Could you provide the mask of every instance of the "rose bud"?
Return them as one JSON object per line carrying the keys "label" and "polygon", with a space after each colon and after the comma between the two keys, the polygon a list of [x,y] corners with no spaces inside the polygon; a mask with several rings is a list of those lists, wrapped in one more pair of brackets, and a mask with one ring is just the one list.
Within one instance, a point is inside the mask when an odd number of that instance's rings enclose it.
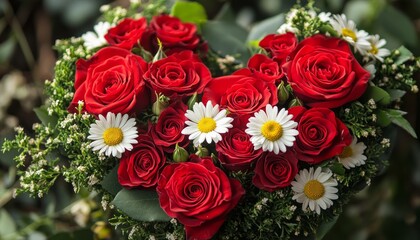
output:
{"label": "rose bud", "polygon": [[278,96],[279,104],[282,105],[289,99],[290,95],[288,88],[286,86],[283,81],[282,81],[277,88],[278,90]]}
{"label": "rose bud", "polygon": [[161,94],[157,94],[156,92],[156,100],[153,104],[152,107],[152,111],[155,115],[159,116],[162,112],[164,110],[168,107],[169,103],[169,98]]}
{"label": "rose bud", "polygon": [[206,148],[199,146],[195,154],[199,156],[200,157],[204,157],[209,156],[209,150]]}
{"label": "rose bud", "polygon": [[189,159],[189,154],[183,147],[179,147],[178,144],[176,144],[175,149],[173,153],[173,160],[178,163],[187,161],[188,157]]}
{"label": "rose bud", "polygon": [[289,104],[289,108],[299,106],[303,106],[302,102],[298,99],[296,98],[295,98],[291,100]]}

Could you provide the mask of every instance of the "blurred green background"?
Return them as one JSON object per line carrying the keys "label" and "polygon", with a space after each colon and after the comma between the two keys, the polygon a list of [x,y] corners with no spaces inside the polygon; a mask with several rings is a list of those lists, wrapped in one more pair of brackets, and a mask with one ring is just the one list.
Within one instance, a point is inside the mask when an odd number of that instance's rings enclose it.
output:
{"label": "blurred green background", "polygon": [[[92,28],[99,14],[99,7],[104,4],[128,5],[127,0],[0,0],[0,139],[12,136],[14,127],[21,125],[29,132],[37,119],[32,109],[43,102],[42,90],[45,79],[52,79],[56,56],[52,46],[56,39],[79,36]],[[420,143],[399,130],[390,161],[390,167],[373,180],[371,186],[364,190],[351,201],[332,230],[327,235],[324,239],[408,239],[420,239]],[[72,194],[72,188],[61,180],[44,199],[31,199],[24,195],[13,198],[13,189],[18,186],[15,167],[10,154],[0,154],[0,240],[7,239],[103,239],[117,236],[108,233],[109,228],[101,222],[105,215],[100,207],[91,200],[97,197],[84,191],[78,197]],[[344,13],[358,24],[359,29],[364,29],[371,33],[379,34],[388,41],[387,47],[391,49],[404,45],[416,55],[420,55],[420,0],[322,0],[315,3],[320,9],[334,13]],[[254,23],[288,10],[296,1],[266,0],[199,0],[206,8],[210,18],[215,16],[225,4],[229,4],[235,13],[235,22],[248,31]],[[410,113],[406,115],[420,136],[420,118],[418,114],[420,99],[419,95],[409,94],[401,108]]]}

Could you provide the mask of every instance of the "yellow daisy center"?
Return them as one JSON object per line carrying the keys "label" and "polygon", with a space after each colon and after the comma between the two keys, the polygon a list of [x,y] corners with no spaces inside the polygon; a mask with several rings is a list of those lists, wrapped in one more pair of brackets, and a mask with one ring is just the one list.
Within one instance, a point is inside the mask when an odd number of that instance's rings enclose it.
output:
{"label": "yellow daisy center", "polygon": [[342,34],[343,36],[352,38],[355,41],[357,41],[357,37],[354,31],[351,30],[347,28],[343,28],[342,30]]}
{"label": "yellow daisy center", "polygon": [[281,125],[275,121],[271,120],[268,121],[262,125],[261,130],[262,135],[268,140],[271,141],[276,141],[282,137],[283,133],[283,129]]}
{"label": "yellow daisy center", "polygon": [[347,158],[352,156],[353,155],[353,151],[351,147],[348,146],[344,147],[344,148],[342,152],[339,156],[341,158]]}
{"label": "yellow daisy center", "polygon": [[123,141],[123,135],[124,137],[122,130],[119,128],[112,127],[105,130],[103,134],[103,138],[106,145],[111,146],[117,145]]}
{"label": "yellow daisy center", "polygon": [[304,193],[306,196],[308,198],[312,200],[316,200],[324,196],[325,190],[325,188],[322,183],[321,183],[317,180],[311,180],[307,182],[304,187]]}
{"label": "yellow daisy center", "polygon": [[207,117],[203,117],[198,123],[198,129],[200,132],[207,133],[213,131],[216,127],[216,121],[215,123],[214,119]]}
{"label": "yellow daisy center", "polygon": [[378,53],[378,48],[373,44],[371,44],[371,50],[369,52],[375,55]]}

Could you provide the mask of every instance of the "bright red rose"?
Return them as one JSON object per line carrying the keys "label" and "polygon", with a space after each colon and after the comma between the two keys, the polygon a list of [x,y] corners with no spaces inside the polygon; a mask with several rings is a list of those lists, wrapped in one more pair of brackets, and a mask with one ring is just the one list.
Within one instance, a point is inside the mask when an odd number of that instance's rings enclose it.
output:
{"label": "bright red rose", "polygon": [[144,75],[145,80],[150,84],[153,90],[166,96],[171,98],[191,96],[195,93],[201,94],[205,86],[211,79],[211,74],[207,66],[202,63],[197,56],[190,51],[181,51],[183,52],[176,53],[170,56],[155,62],[151,64],[148,71]]}
{"label": "bright red rose", "polygon": [[254,146],[250,140],[250,136],[245,133],[247,119],[241,123],[239,117],[234,117],[233,127],[223,136],[223,139],[216,144],[216,150],[218,154],[218,158],[222,165],[227,169],[231,171],[247,170],[251,168],[251,164],[253,163],[262,156],[262,149],[254,150]]}
{"label": "bright red rose", "polygon": [[184,129],[185,121],[188,119],[184,116],[188,108],[186,105],[179,101],[172,104],[168,107],[160,114],[157,122],[153,126],[151,131],[151,135],[154,141],[157,146],[161,146],[165,152],[172,153],[175,148],[176,143],[181,147],[186,147],[189,143],[188,138],[180,132]]}
{"label": "bright red rose", "polygon": [[222,170],[216,167],[210,159],[201,159],[195,158],[193,162],[187,162],[172,164],[165,167],[158,182],[157,190],[161,207],[170,217],[175,218],[183,224],[186,232],[186,236],[188,240],[197,239],[203,240],[211,238],[219,229],[226,219],[227,215],[238,203],[245,191],[239,181],[232,178],[228,178]]}
{"label": "bright red rose", "polygon": [[248,64],[248,68],[241,69],[235,72],[234,75],[254,75],[256,78],[261,79],[267,82],[277,83],[281,81],[281,79],[284,75],[282,68],[279,65],[279,63],[269,58],[265,55],[261,54],[255,54],[249,59]]}
{"label": "bright red rose", "polygon": [[140,57],[131,53],[130,51],[121,48],[113,47],[105,47],[97,52],[93,57],[88,60],[80,59],[76,62],[75,93],[72,101],[67,111],[74,113],[77,112],[78,101],[84,100],[84,111],[97,115],[101,114],[105,116],[108,112],[119,113],[133,113],[140,112],[148,106],[150,97],[149,91],[142,77],[147,68],[147,63]]}
{"label": "bright red rose", "polygon": [[298,160],[295,155],[292,151],[288,151],[285,153],[275,154],[271,152],[263,155],[264,156],[257,161],[254,171],[255,175],[253,177],[252,181],[254,185],[260,189],[271,192],[289,186],[298,172]]}
{"label": "bright red rose", "polygon": [[152,53],[156,53],[158,49],[157,40],[158,38],[160,40],[165,50],[195,50],[199,47],[200,39],[197,33],[197,28],[195,24],[189,23],[183,23],[179,18],[166,15],[162,15],[158,16],[154,16],[152,19],[148,30],[141,40],[141,43],[144,48]]}
{"label": "bright red rose", "polygon": [[311,107],[316,107],[335,108],[357,99],[365,92],[370,75],[358,62],[353,55],[347,42],[339,38],[327,37],[323,35],[315,35],[302,41],[290,55],[290,61],[285,64],[287,79],[294,92],[294,94],[306,104]]}
{"label": "bright red rose", "polygon": [[147,27],[147,22],[145,18],[141,18],[137,20],[127,18],[122,21],[116,26],[108,30],[108,33],[104,36],[108,43],[111,45],[129,50],[133,49],[133,46],[140,43],[140,40]]}
{"label": "bright red rose", "polygon": [[125,152],[120,160],[118,171],[118,180],[121,185],[127,188],[151,188],[156,187],[160,174],[166,162],[166,158],[161,147],[156,145],[155,144],[150,136],[146,134],[141,134],[137,139],[138,143],[134,145],[132,150],[128,152]]}
{"label": "bright red rose", "polygon": [[204,104],[208,101],[210,101],[214,104],[219,104],[223,108],[227,108],[231,113],[242,114],[251,114],[263,108],[268,104],[274,105],[278,102],[276,86],[272,83],[266,82],[253,76],[239,75],[229,75],[216,78],[209,82],[209,83],[204,90],[202,100]]}
{"label": "bright red rose", "polygon": [[270,34],[265,37],[260,41],[259,46],[263,48],[268,52],[270,53],[272,57],[274,57],[277,61],[281,63],[285,62],[288,55],[294,50],[298,43],[298,41],[294,33],[288,32],[289,33],[281,34]]}
{"label": "bright red rose", "polygon": [[293,116],[294,121],[298,122],[298,126],[297,129],[299,132],[293,147],[299,160],[304,161],[310,164],[317,164],[340,154],[346,146],[350,145],[352,138],[347,127],[335,116],[334,112],[326,108],[312,108],[308,110],[301,106],[297,107],[293,107],[288,110]]}

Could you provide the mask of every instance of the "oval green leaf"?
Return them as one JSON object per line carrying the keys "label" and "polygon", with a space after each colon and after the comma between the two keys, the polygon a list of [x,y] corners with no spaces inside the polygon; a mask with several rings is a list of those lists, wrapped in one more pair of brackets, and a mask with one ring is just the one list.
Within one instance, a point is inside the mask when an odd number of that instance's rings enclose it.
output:
{"label": "oval green leaf", "polygon": [[112,202],[115,206],[125,213],[130,217],[136,220],[149,222],[156,221],[170,221],[171,218],[166,214],[160,206],[157,192],[149,190],[133,190],[123,189],[119,191]]}
{"label": "oval green leaf", "polygon": [[207,20],[207,15],[204,7],[200,4],[196,2],[178,1],[176,1],[171,10],[171,16],[174,16],[179,18],[182,22],[186,22],[193,23],[198,25],[206,22]]}
{"label": "oval green leaf", "polygon": [[382,105],[387,105],[391,102],[391,98],[390,94],[383,89],[379,87],[375,86],[368,86],[368,87],[364,95],[363,94],[363,99],[366,101],[370,100],[368,99],[372,99],[377,103],[378,103]]}
{"label": "oval green leaf", "polygon": [[122,186],[119,184],[118,179],[118,166],[120,165],[116,165],[103,179],[101,183],[101,186],[111,194],[114,196],[116,196],[117,195],[120,190],[121,192]]}

